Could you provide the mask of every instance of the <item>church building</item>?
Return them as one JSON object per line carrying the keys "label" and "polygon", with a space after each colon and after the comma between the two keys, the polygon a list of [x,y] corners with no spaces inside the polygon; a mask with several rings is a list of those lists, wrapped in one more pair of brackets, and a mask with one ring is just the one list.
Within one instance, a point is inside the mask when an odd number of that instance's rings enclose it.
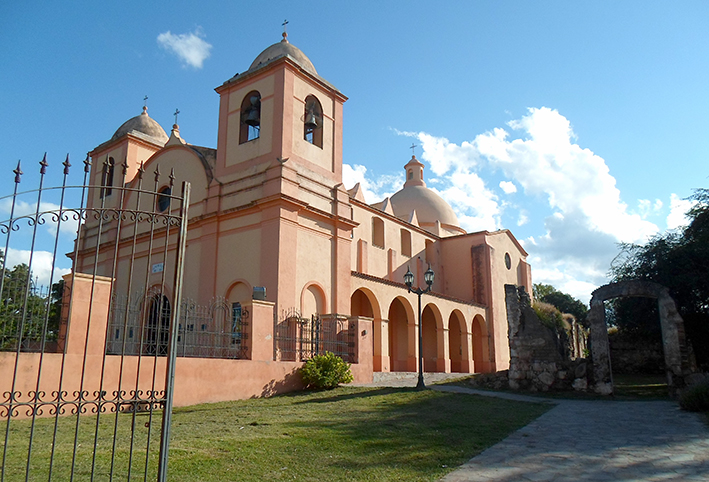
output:
{"label": "church building", "polygon": [[[173,187],[164,174],[173,172],[176,181],[188,181],[191,185],[182,298],[204,308],[181,314],[177,356],[226,358],[236,364],[228,372],[245,371],[244,377],[279,378],[275,365],[307,359],[303,341],[307,341],[310,352],[322,350],[330,342],[359,350],[349,358],[357,381],[371,381],[373,372],[414,372],[418,370],[418,299],[404,285],[404,275],[409,269],[415,276],[414,286],[425,286],[424,273],[429,267],[436,274],[430,292],[422,296],[423,359],[425,372],[489,372],[508,368],[510,360],[504,284],[523,286],[531,293],[531,271],[526,252],[509,230],[466,233],[450,205],[426,186],[424,165],[414,156],[402,160],[406,180],[399,192],[373,205],[358,184],[347,191],[342,182],[343,112],[347,97],[319,74],[310,59],[283,35],[284,39],[261,52],[246,70],[214,89],[220,98],[217,148],[196,146],[173,124],[170,135],[144,111],[122,124],[111,138],[92,150],[91,184],[103,186],[89,197],[87,204],[111,206],[121,202],[111,189],[124,181],[129,188],[150,183],[156,167],[163,176],[154,189],[165,196],[158,201],[159,210],[168,210]],[[77,247],[76,273],[115,274],[114,296],[130,296],[130,291],[147,290],[161,306],[150,307],[150,317],[108,330],[116,344],[130,343],[142,329],[149,350],[160,351],[165,342],[160,330],[170,306],[160,298],[175,288],[162,278],[160,260],[150,258],[149,249],[94,256],[91,219]],[[126,281],[142,262],[150,273],[145,281]],[[321,331],[304,333],[314,322]],[[178,357],[177,384],[181,377]]]}

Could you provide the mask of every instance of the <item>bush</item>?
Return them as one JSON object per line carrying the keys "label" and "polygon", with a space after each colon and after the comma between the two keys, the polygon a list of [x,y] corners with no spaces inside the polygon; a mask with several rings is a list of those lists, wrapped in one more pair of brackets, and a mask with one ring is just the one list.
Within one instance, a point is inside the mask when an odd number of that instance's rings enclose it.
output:
{"label": "bush", "polygon": [[541,323],[550,328],[560,333],[567,331],[567,326],[568,322],[565,322],[562,313],[554,306],[548,303],[535,301],[532,307]]}
{"label": "bush", "polygon": [[335,388],[341,383],[349,383],[353,381],[353,377],[350,370],[350,365],[341,358],[329,351],[322,355],[316,355],[305,363],[301,370],[302,377],[304,382],[308,388],[329,389]]}
{"label": "bush", "polygon": [[679,404],[682,409],[695,412],[709,411],[709,381],[704,381],[688,388],[683,391],[680,397]]}

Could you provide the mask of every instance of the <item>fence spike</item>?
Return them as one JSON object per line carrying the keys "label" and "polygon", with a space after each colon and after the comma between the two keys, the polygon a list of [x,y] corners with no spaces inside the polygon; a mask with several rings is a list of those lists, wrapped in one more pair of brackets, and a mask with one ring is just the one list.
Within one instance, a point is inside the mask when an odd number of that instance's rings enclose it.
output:
{"label": "fence spike", "polygon": [[47,155],[45,151],[43,158],[39,163],[41,167],[40,170],[40,174],[42,175],[46,174],[46,169],[48,165],[47,160],[46,162],[46,157]]}
{"label": "fence spike", "polygon": [[145,172],[144,166],[144,162],[142,161],[141,160],[140,165],[138,171],[138,175],[139,179],[143,179],[143,176]]}
{"label": "fence spike", "polygon": [[90,171],[91,161],[89,155],[89,153],[87,153],[86,158],[83,162],[84,164],[84,172],[87,173]]}
{"label": "fence spike", "polygon": [[128,156],[124,157],[124,160],[121,166],[122,166],[123,174],[124,180],[127,174],[128,166],[127,160],[127,157]]}
{"label": "fence spike", "polygon": [[21,176],[23,173],[23,171],[21,169],[20,160],[18,160],[17,166],[15,170],[12,171],[15,173],[15,183],[17,184],[21,182]]}
{"label": "fence spike", "polygon": [[71,166],[71,165],[69,161],[69,155],[67,152],[66,159],[62,164],[64,165],[64,169],[63,173],[66,175],[70,174],[69,173],[69,169]]}
{"label": "fence spike", "polygon": [[156,168],[154,172],[155,176],[155,181],[156,183],[159,182],[160,173],[159,169],[159,165],[160,164],[156,165]]}
{"label": "fence spike", "polygon": [[171,170],[170,177],[169,175],[170,182],[169,184],[171,188],[174,186],[175,177],[175,173],[174,166]]}

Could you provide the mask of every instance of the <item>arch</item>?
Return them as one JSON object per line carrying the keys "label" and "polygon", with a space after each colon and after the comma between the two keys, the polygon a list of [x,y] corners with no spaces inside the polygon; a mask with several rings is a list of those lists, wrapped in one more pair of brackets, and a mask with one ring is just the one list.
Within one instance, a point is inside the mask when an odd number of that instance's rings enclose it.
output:
{"label": "arch", "polygon": [[369,317],[375,319],[381,319],[381,309],[378,300],[372,291],[364,287],[360,287],[351,295],[351,316],[360,316]]}
{"label": "arch", "polygon": [[448,322],[449,349],[450,357],[451,372],[464,373],[468,373],[470,370],[469,340],[464,315],[457,309],[450,314]]}
{"label": "arch", "polygon": [[308,95],[305,100],[304,114],[303,118],[304,128],[304,139],[308,142],[322,149],[323,147],[323,110],[320,101],[313,95]]}
{"label": "arch", "polygon": [[482,315],[475,315],[472,322],[472,344],[474,372],[479,373],[488,371],[489,367],[489,351],[487,327]]}
{"label": "arch", "polygon": [[619,297],[641,297],[657,299],[660,319],[668,387],[673,395],[686,384],[685,377],[692,373],[687,348],[683,321],[667,288],[654,282],[639,280],[629,280],[605,285],[593,291],[588,317],[591,327],[591,344],[595,385],[594,389],[597,393],[610,394],[614,391],[610,362],[608,338],[604,302]]}
{"label": "arch", "polygon": [[438,334],[443,332],[442,327],[442,319],[440,311],[435,304],[429,303],[423,308],[421,317],[422,329],[422,351],[423,355],[424,371],[429,372],[445,371],[445,366],[442,367],[439,361],[445,361],[444,344],[442,339],[439,339]]}
{"label": "arch", "polygon": [[232,282],[226,292],[226,298],[230,303],[238,302],[243,305],[252,299],[252,294],[253,290],[250,284],[246,280],[240,279]]}
{"label": "arch", "polygon": [[410,349],[410,342],[411,334],[409,328],[409,320],[413,320],[413,311],[407,299],[400,296],[393,299],[388,310],[389,330],[389,348],[391,371],[415,371],[416,367],[415,361],[417,357],[414,351]]}
{"label": "arch", "polygon": [[325,312],[325,292],[322,286],[315,282],[310,282],[304,286],[301,296],[301,315],[304,317],[309,317],[316,314],[320,314]]}
{"label": "arch", "polygon": [[261,110],[261,96],[258,91],[254,90],[245,95],[240,106],[240,123],[239,144],[241,144],[260,138]]}

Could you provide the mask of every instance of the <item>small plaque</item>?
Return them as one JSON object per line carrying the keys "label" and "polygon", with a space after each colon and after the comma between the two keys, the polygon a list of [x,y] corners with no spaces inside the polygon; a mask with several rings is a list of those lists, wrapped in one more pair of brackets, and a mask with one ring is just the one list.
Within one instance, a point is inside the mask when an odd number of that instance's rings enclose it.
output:
{"label": "small plaque", "polygon": [[160,262],[162,263],[157,263],[152,265],[152,273],[158,273],[163,272],[164,268],[164,263]]}

